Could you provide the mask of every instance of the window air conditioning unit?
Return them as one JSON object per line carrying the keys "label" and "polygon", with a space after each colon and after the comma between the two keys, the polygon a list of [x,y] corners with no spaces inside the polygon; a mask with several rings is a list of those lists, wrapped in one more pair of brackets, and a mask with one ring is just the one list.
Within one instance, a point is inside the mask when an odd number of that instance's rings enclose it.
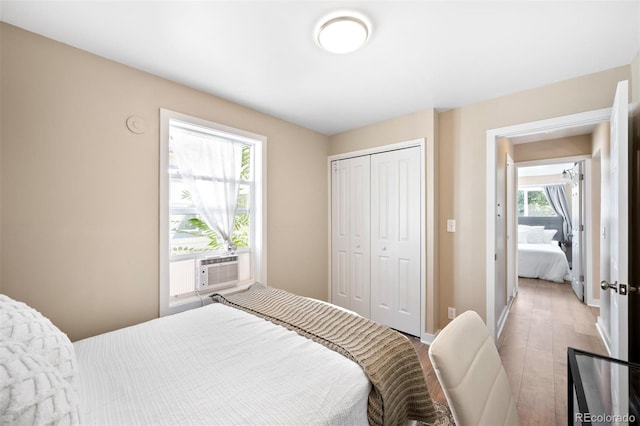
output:
{"label": "window air conditioning unit", "polygon": [[217,290],[229,287],[235,285],[238,281],[238,255],[231,255],[229,256],[224,256],[204,258],[197,261],[198,273],[198,290]]}

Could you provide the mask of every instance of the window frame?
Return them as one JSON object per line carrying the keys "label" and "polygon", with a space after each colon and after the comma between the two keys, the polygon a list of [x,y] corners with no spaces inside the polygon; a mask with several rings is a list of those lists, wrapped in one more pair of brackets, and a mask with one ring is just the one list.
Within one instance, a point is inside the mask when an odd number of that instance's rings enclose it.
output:
{"label": "window frame", "polygon": [[[253,279],[249,282],[244,282],[223,291],[230,293],[243,290],[255,282],[266,283],[266,191],[267,185],[266,166],[267,138],[264,136],[192,116],[161,108],[160,113],[160,136],[159,185],[160,189],[159,204],[159,308],[160,316],[168,315],[204,305],[206,293],[195,293],[194,295],[177,298],[170,297],[170,275],[171,247],[169,233],[171,209],[170,204],[169,140],[170,132],[170,124],[172,120],[178,121],[211,130],[214,134],[218,132],[223,133],[225,137],[231,136],[240,141],[253,144],[254,154],[252,165],[253,183],[251,195],[253,207],[251,225],[251,249],[253,253],[253,261],[251,266]],[[239,252],[247,250],[238,249]]]}

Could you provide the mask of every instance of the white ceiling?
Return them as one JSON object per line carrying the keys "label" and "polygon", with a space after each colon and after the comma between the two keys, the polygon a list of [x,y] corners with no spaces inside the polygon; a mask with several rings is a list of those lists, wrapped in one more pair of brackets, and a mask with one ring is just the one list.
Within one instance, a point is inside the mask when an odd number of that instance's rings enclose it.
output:
{"label": "white ceiling", "polygon": [[[640,48],[640,1],[467,1],[390,1],[386,2],[272,1],[67,1],[0,0],[0,20],[96,54],[218,96],[329,135],[393,117],[433,107],[447,109],[631,63]],[[323,16],[337,9],[355,10],[368,16],[373,23],[372,36],[362,50],[344,56],[320,51],[312,37],[314,27]]]}

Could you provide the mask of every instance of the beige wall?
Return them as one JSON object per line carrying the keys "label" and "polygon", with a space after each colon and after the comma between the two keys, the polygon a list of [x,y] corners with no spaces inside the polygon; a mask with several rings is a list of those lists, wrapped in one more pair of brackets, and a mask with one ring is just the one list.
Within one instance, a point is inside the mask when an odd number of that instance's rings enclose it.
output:
{"label": "beige wall", "polygon": [[491,129],[608,107],[612,104],[617,82],[630,78],[630,66],[624,66],[602,72],[447,111],[440,114],[440,171],[439,175],[440,193],[440,219],[457,218],[458,232],[447,235],[446,230],[440,225],[440,327],[448,323],[445,306],[455,306],[458,312],[473,309],[485,317],[486,303],[485,263],[486,257],[486,157],[487,150],[486,132]]}
{"label": "beige wall", "polygon": [[435,131],[434,124],[436,113],[432,108],[427,110],[418,112],[404,116],[384,121],[360,128],[334,135],[330,137],[330,154],[332,155],[356,151],[410,140],[418,138],[425,138],[429,137],[434,138]]}
{"label": "beige wall", "polygon": [[[438,115],[434,109],[427,110],[388,120],[335,135],[330,137],[330,155],[340,154],[382,146],[425,137],[434,147],[434,157],[438,155],[437,119]],[[434,227],[438,230],[437,217],[428,217],[429,205],[437,212],[438,189],[436,184],[436,188],[430,194],[427,190],[427,184],[423,185],[426,193],[427,214],[425,227],[426,231],[427,248],[433,255],[432,257],[426,256],[427,268],[433,270],[437,282],[439,264],[438,255],[438,236],[436,230],[431,230],[430,223],[434,223]],[[439,290],[437,283],[431,286],[427,283],[427,292],[425,300],[428,311],[425,320],[425,326],[427,333],[436,333],[438,326],[438,310],[443,308],[438,306]],[[438,170],[440,166],[435,158],[428,158],[429,153],[425,152],[427,168],[431,168],[437,183]]]}
{"label": "beige wall", "polygon": [[[1,244],[3,255],[1,262],[2,291],[39,309],[74,340],[158,317],[159,108],[165,108],[267,136],[268,206],[268,284],[315,298],[327,299],[327,209],[326,158],[330,150],[328,137],[220,99],[24,31],[2,23],[2,72]],[[147,132],[138,136],[126,130],[125,119],[134,114],[146,120]]]}
{"label": "beige wall", "polygon": [[548,159],[577,156],[582,155],[591,155],[591,135],[580,135],[570,137],[554,139],[522,144],[516,144],[514,148],[515,162],[521,162]]}

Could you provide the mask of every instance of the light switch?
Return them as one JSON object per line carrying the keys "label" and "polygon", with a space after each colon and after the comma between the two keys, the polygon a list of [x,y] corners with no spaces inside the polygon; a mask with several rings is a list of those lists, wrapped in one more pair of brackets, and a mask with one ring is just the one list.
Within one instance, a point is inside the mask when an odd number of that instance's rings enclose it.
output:
{"label": "light switch", "polygon": [[456,220],[454,219],[448,219],[447,222],[447,232],[456,232]]}

